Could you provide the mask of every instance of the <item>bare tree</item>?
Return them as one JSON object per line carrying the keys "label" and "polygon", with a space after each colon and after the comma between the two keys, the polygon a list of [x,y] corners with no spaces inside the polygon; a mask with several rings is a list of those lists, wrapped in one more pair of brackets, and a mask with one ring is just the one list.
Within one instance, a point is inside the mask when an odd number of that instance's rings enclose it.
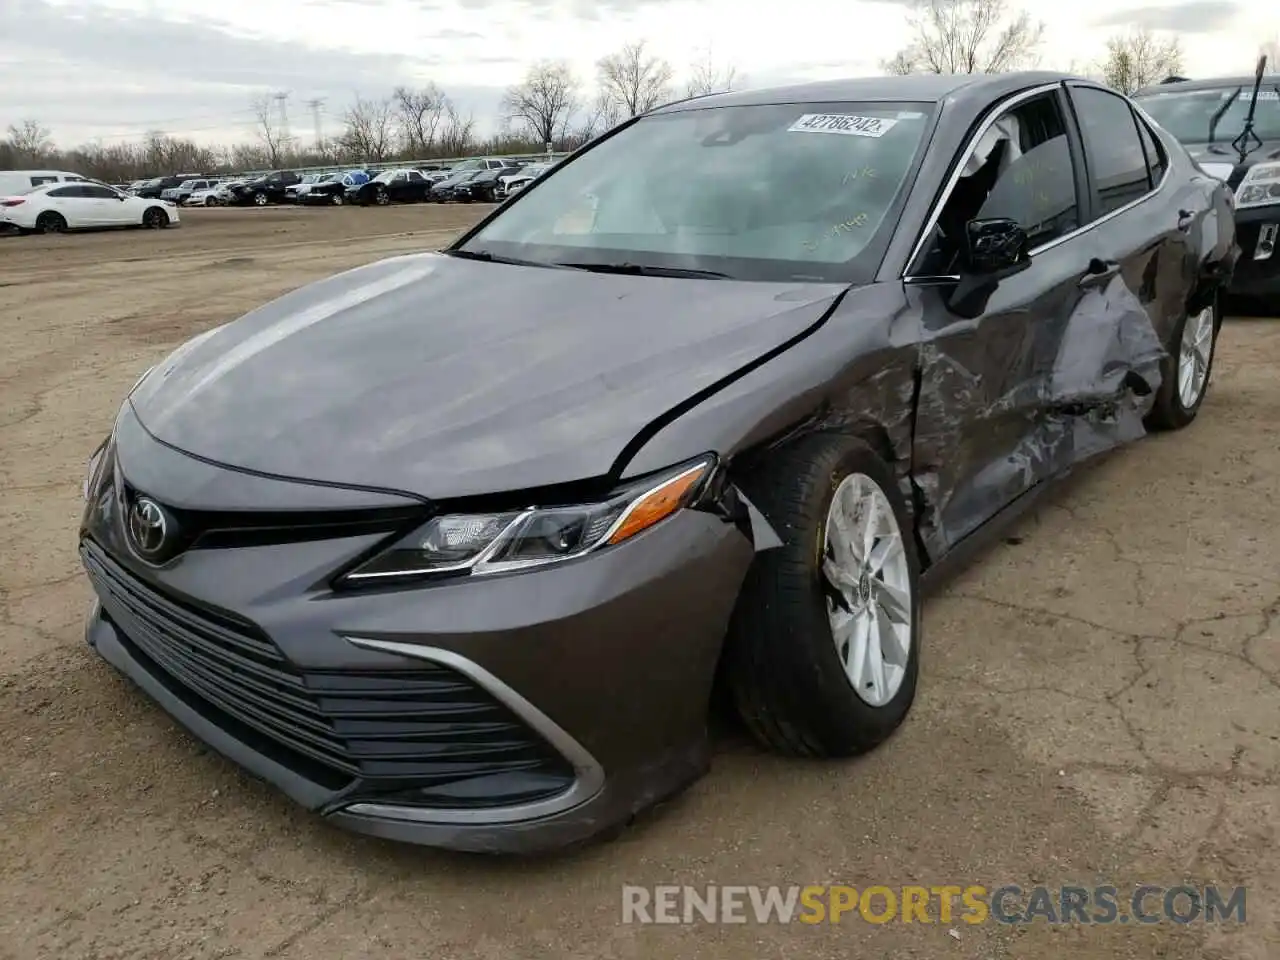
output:
{"label": "bare tree", "polygon": [[720,66],[716,62],[709,48],[704,57],[691,65],[689,78],[686,83],[685,91],[687,96],[692,97],[727,92],[732,89],[737,79],[737,69],[731,65]]}
{"label": "bare tree", "polygon": [[21,162],[34,162],[52,151],[53,147],[50,131],[34,119],[23,119],[17,123],[9,125],[7,129],[9,144],[18,157],[23,158]]}
{"label": "bare tree", "polygon": [[395,109],[400,126],[406,150],[411,153],[424,156],[434,147],[439,127],[445,113],[447,100],[442,90],[435,83],[429,83],[419,89],[412,89],[402,86],[394,90]]}
{"label": "bare tree", "polygon": [[915,10],[909,18],[913,38],[910,44],[882,63],[882,69],[896,74],[919,73],[953,74],[1002,73],[1034,65],[1044,34],[1044,23],[1032,20],[1027,11],[1010,9],[1005,0],[916,0]]}
{"label": "bare tree", "polygon": [[562,137],[579,105],[578,97],[579,83],[566,62],[542,62],[531,67],[523,82],[508,89],[503,99],[503,106],[509,119],[520,124],[541,143],[551,143]]}
{"label": "bare tree", "polygon": [[274,168],[282,165],[287,147],[287,133],[276,124],[273,109],[273,98],[265,95],[254,99],[252,106],[254,117],[255,134],[265,151],[267,160],[267,165]]}
{"label": "bare tree", "polygon": [[464,156],[471,151],[475,144],[474,130],[475,122],[472,116],[462,117],[452,104],[446,103],[438,137],[439,148],[446,157],[457,157]]}
{"label": "bare tree", "polygon": [[670,99],[670,84],[673,74],[671,66],[666,60],[646,53],[646,42],[642,40],[624,46],[618,51],[601,58],[597,63],[597,80],[599,89],[604,98],[617,107],[625,119],[646,112]]}
{"label": "bare tree", "polygon": [[367,100],[357,96],[343,116],[344,129],[337,141],[350,159],[376,163],[384,161],[392,151],[395,130],[394,123],[395,114],[393,99]]}
{"label": "bare tree", "polygon": [[1158,37],[1143,27],[1124,35],[1114,36],[1107,41],[1107,54],[1100,67],[1104,79],[1107,84],[1127,94],[1159,81],[1166,77],[1179,74],[1183,69],[1183,52],[1178,36]]}

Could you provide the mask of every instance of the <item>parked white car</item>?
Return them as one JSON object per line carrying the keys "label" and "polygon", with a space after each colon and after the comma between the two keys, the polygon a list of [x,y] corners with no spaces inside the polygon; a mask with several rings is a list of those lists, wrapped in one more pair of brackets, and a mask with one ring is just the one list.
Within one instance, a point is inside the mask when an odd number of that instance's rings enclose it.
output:
{"label": "parked white car", "polygon": [[0,223],[8,224],[23,232],[54,233],[75,229],[140,226],[158,229],[178,224],[180,220],[177,206],[167,201],[139,198],[100,183],[87,181],[78,183],[53,183],[40,186],[23,193],[0,197]]}

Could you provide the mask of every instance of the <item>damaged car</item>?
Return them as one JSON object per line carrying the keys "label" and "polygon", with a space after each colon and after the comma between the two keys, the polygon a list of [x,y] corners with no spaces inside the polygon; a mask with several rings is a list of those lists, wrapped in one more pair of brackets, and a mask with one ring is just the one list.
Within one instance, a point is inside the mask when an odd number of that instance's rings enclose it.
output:
{"label": "damaged car", "polygon": [[1114,90],[1057,73],[863,79],[695,97],[627,121],[546,172],[443,251],[393,257],[313,283],[194,338],[141,377],[88,466],[79,551],[95,595],[86,641],[198,737],[335,825],[399,840],[475,852],[532,852],[584,841],[614,829],[707,771],[711,691],[724,689],[762,745],[798,757],[849,757],[881,745],[908,716],[920,671],[922,595],[1074,466],[1152,430],[1184,427],[1196,417],[1208,388],[1223,286],[1235,255],[1230,191]]}
{"label": "damaged car", "polygon": [[1238,242],[1243,251],[1229,290],[1234,297],[1264,312],[1275,312],[1280,300],[1280,259],[1275,252],[1280,239],[1280,74],[1267,74],[1267,57],[1260,57],[1253,76],[1191,80],[1173,77],[1160,84],[1138,91],[1134,96],[1141,109],[1184,145],[1204,170],[1224,180],[1233,191]]}

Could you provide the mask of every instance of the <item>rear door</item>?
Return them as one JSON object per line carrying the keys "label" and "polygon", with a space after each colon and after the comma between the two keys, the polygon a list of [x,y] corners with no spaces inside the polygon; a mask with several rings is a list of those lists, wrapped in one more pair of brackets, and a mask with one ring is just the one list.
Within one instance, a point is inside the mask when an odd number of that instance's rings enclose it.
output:
{"label": "rear door", "polygon": [[93,200],[86,195],[89,187],[76,184],[66,184],[49,190],[46,195],[50,208],[62,215],[70,228],[86,228],[104,225],[101,221],[102,213]]}
{"label": "rear door", "polygon": [[1168,176],[1170,161],[1158,138],[1126,99],[1112,92],[1085,84],[1072,83],[1069,90],[1084,144],[1094,225],[1093,234],[1097,255],[1117,272],[1113,293],[1130,295],[1143,306],[1161,343],[1168,344],[1178,318],[1182,315],[1197,275],[1191,232],[1202,227],[1195,215],[1205,210],[1204,199],[1192,184],[1176,182]]}

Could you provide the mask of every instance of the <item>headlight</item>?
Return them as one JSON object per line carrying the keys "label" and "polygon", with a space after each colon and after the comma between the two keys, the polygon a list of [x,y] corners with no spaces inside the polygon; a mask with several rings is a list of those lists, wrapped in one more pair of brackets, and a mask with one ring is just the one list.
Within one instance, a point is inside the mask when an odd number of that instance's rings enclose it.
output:
{"label": "headlight", "polygon": [[1236,190],[1236,206],[1241,209],[1280,203],[1280,162],[1259,163],[1250,169]]}
{"label": "headlight", "polygon": [[622,543],[663,520],[694,501],[715,464],[710,457],[634,484],[599,503],[480,514],[454,514],[437,517],[343,577],[342,582],[362,582],[426,576],[439,573],[466,573],[477,575],[511,571],[579,557],[597,549]]}

